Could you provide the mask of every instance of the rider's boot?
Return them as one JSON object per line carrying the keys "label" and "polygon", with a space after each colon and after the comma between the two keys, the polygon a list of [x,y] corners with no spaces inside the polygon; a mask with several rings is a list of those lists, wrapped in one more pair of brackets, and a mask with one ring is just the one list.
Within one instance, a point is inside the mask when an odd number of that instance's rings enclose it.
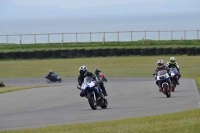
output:
{"label": "rider's boot", "polygon": [[170,95],[173,89],[173,84],[170,84],[170,89],[169,93]]}
{"label": "rider's boot", "polygon": [[166,95],[165,91],[163,91],[163,90],[160,86],[159,89],[160,87],[159,91]]}
{"label": "rider's boot", "polygon": [[180,85],[178,78],[177,80],[177,85]]}
{"label": "rider's boot", "polygon": [[102,85],[100,86],[103,92],[104,96],[108,96],[106,91],[104,85]]}

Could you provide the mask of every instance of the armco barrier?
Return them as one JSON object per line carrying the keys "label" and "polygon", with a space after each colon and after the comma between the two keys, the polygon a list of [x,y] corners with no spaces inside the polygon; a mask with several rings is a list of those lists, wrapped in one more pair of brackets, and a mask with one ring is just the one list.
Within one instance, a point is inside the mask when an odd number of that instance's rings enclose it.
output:
{"label": "armco barrier", "polygon": [[171,54],[171,48],[163,48],[163,55],[166,55]]}
{"label": "armco barrier", "polygon": [[184,55],[187,54],[187,48],[185,47],[181,48],[179,48],[179,53],[180,55]]}
{"label": "armco barrier", "polygon": [[98,57],[101,56],[101,49],[94,49],[92,50],[92,54],[94,57]]}
{"label": "armco barrier", "polygon": [[133,48],[133,55],[140,55],[140,49],[138,48]]}
{"label": "armco barrier", "polygon": [[44,50],[44,58],[52,58],[52,50]]}
{"label": "armco barrier", "polygon": [[124,55],[125,51],[125,48],[117,48],[116,52],[118,52],[116,54],[118,55],[116,56],[120,56]]}
{"label": "armco barrier", "polygon": [[60,50],[52,50],[52,58],[60,58]]}
{"label": "armco barrier", "polygon": [[77,55],[77,49],[70,49],[68,52],[68,57],[71,58],[75,58]]}
{"label": "armco barrier", "polygon": [[20,53],[20,58],[23,59],[28,59],[29,58],[28,53],[27,51],[24,51]]}
{"label": "armco barrier", "polygon": [[195,55],[200,55],[200,48],[195,48],[195,53],[194,51]]}
{"label": "armco barrier", "polygon": [[77,57],[84,57],[85,55],[85,49],[77,49]]}
{"label": "armco barrier", "polygon": [[140,51],[140,55],[143,56],[148,54],[148,49],[146,48],[141,48]]}
{"label": "armco barrier", "polygon": [[29,59],[37,58],[36,57],[36,52],[34,51],[29,51],[28,53],[27,51]]}
{"label": "armco barrier", "polygon": [[156,51],[156,48],[148,48],[147,54],[150,55],[155,55]]}
{"label": "armco barrier", "polygon": [[116,56],[117,54],[117,48],[113,48],[109,49],[109,56]]}
{"label": "armco barrier", "polygon": [[156,48],[156,55],[162,55],[163,53],[163,48]]}
{"label": "armco barrier", "polygon": [[68,56],[68,50],[61,50],[60,53],[60,57],[63,58],[67,58]]}
{"label": "armco barrier", "polygon": [[44,57],[44,51],[42,50],[40,51],[36,51],[36,58],[41,59],[45,58]]}
{"label": "armco barrier", "polygon": [[194,48],[196,47],[192,47],[188,48],[184,47],[185,48],[115,48],[91,49],[79,49],[59,50],[47,50],[29,51],[25,51],[19,52],[21,51],[15,52],[0,52],[0,59],[31,59],[36,58],[40,59],[47,58],[66,58],[85,57],[96,57],[103,56],[101,57],[112,56],[136,56],[141,55],[141,56],[160,55],[200,55],[200,47]]}
{"label": "armco barrier", "polygon": [[187,55],[194,55],[194,49],[196,48],[192,47],[194,48],[187,48]]}
{"label": "armco barrier", "polygon": [[109,49],[101,49],[101,55],[104,56],[104,57],[109,55]]}
{"label": "armco barrier", "polygon": [[175,55],[179,53],[179,48],[172,48],[171,50],[171,54],[174,54]]}
{"label": "armco barrier", "polygon": [[92,49],[89,49],[85,50],[85,56],[88,57],[92,57],[93,55],[93,50]]}

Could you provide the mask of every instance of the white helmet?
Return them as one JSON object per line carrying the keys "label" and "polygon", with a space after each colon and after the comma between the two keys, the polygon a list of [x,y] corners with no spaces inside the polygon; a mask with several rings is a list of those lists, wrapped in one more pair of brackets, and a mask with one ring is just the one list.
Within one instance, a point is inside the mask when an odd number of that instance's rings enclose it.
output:
{"label": "white helmet", "polygon": [[160,60],[157,61],[157,66],[158,68],[162,68],[164,64],[164,61],[160,59]]}
{"label": "white helmet", "polygon": [[87,72],[87,67],[85,66],[81,66],[79,69],[80,76],[81,75],[86,76]]}
{"label": "white helmet", "polygon": [[52,70],[49,70],[49,72],[52,72]]}
{"label": "white helmet", "polygon": [[176,60],[176,58],[174,57],[170,57],[170,64],[175,64]]}

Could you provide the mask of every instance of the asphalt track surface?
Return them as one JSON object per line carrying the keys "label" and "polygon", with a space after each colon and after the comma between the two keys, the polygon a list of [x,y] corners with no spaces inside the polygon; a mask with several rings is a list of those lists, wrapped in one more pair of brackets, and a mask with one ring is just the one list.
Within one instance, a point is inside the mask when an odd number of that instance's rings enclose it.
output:
{"label": "asphalt track surface", "polygon": [[48,83],[43,79],[36,78],[22,79],[1,79],[5,84],[7,86],[33,86],[37,85],[44,86],[50,86],[48,87],[36,88],[0,94],[0,130],[22,129],[29,128],[33,128],[56,125],[65,125],[69,124],[102,121],[126,118],[131,118],[177,112],[197,108],[199,107],[199,93],[195,82],[193,79],[185,78],[180,79],[180,84],[170,98],[166,98],[166,96],[159,92],[154,80],[154,78],[120,78],[108,77],[108,82],[104,84],[108,93],[108,109],[101,109],[100,107],[96,110],[91,109],[86,98],[78,96],[80,91],[76,88],[77,82],[77,78],[63,78],[63,83]]}

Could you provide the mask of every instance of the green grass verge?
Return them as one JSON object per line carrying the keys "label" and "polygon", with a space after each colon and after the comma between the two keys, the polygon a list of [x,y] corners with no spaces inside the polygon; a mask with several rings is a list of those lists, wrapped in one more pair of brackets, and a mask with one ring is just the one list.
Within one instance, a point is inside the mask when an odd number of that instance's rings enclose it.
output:
{"label": "green grass verge", "polygon": [[[0,60],[0,78],[42,78],[46,75],[49,70],[53,70],[54,72],[58,73],[60,77],[77,77],[79,73],[78,70],[80,66],[85,65],[87,66],[89,71],[94,72],[94,68],[98,68],[105,73],[107,77],[152,77],[152,73],[153,73],[157,65],[157,60],[162,58],[165,62],[169,61],[170,56],[125,56],[123,57],[111,57],[85,58],[57,59],[27,60]],[[199,56],[178,56],[177,54],[176,59],[180,66],[181,70],[182,77],[186,77],[195,78],[200,76],[200,61]]]}
{"label": "green grass verge", "polygon": [[200,109],[194,109],[196,110],[192,110],[175,113],[171,114],[152,116],[143,117],[137,118],[133,118],[117,120],[101,122],[90,123],[84,124],[63,125],[61,126],[51,126],[42,128],[32,129],[17,130],[9,131],[4,131],[0,132],[1,133],[199,133],[200,131]]}
{"label": "green grass verge", "polygon": [[48,87],[46,86],[8,86],[4,87],[0,87],[0,94],[14,91],[22,90],[35,88]]}
{"label": "green grass verge", "polygon": [[53,43],[47,44],[49,43],[37,44],[21,44],[23,45],[15,44],[0,44],[0,52],[19,51],[26,51],[39,50],[44,49],[42,50],[53,49],[75,49],[73,48],[79,49],[83,48],[85,49],[89,49],[94,48],[92,49],[99,48],[122,48],[122,47],[126,48],[130,47],[141,48],[160,47],[164,48],[169,47],[200,47],[200,40],[162,40],[158,41],[154,40],[147,40],[144,42],[140,40],[141,41],[119,42],[105,42],[104,44],[101,42],[97,42],[89,43],[91,42],[84,43],[86,42],[78,43],[66,43],[62,45],[61,43]]}

